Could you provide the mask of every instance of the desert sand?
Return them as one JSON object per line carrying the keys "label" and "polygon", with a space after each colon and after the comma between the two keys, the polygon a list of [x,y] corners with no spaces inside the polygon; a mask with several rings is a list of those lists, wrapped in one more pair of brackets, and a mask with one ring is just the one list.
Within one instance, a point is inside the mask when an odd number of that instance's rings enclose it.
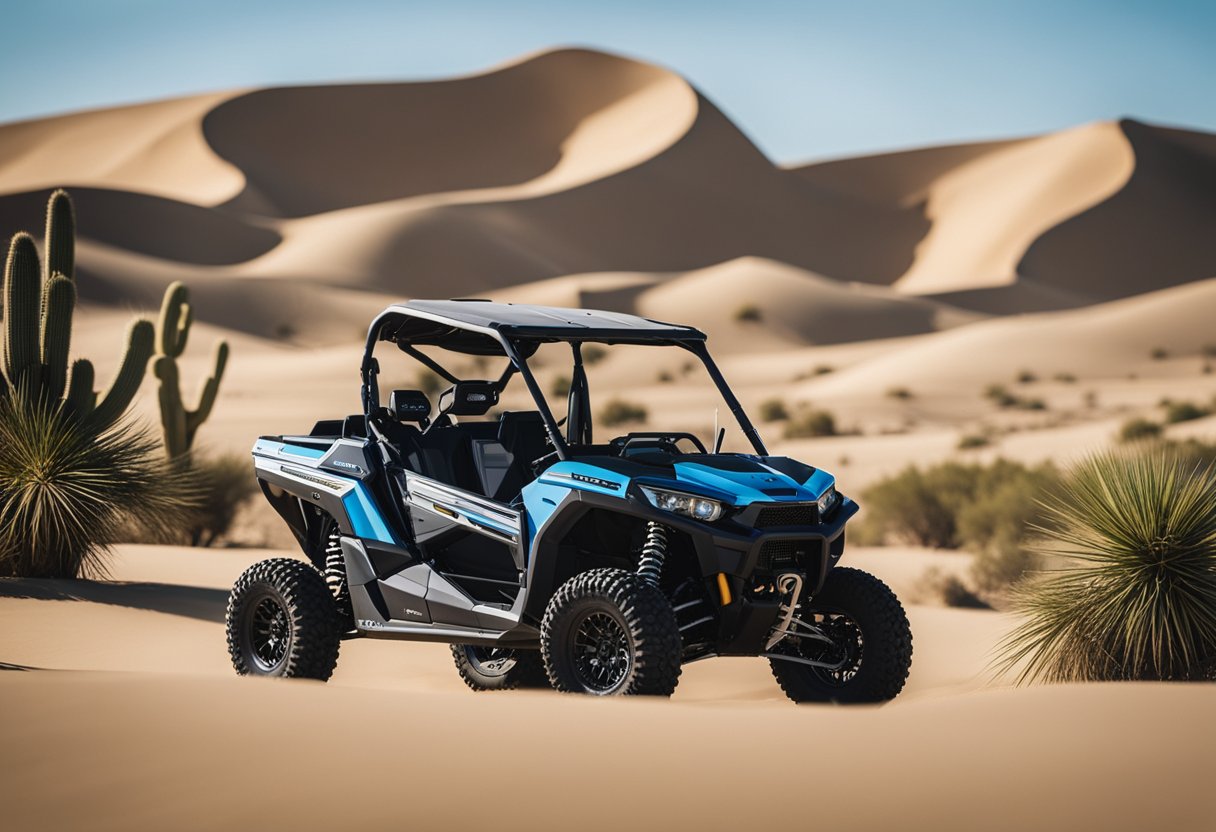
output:
{"label": "desert sand", "polygon": [[[47,191],[67,186],[77,201],[81,306],[72,346],[106,377],[131,314],[152,314],[170,280],[189,283],[198,319],[181,369],[187,385],[207,372],[211,342],[226,337],[233,352],[218,404],[198,440],[208,452],[245,454],[258,434],[294,433],[358,409],[358,355],[371,315],[398,298],[463,296],[633,312],[703,327],[725,374],[753,415],[767,399],[832,412],[842,436],[784,440],[780,421],[759,426],[770,448],[831,470],[850,494],[909,464],[1004,458],[1062,463],[1112,443],[1124,419],[1161,416],[1160,401],[1215,399],[1216,136],[1126,119],[1040,135],[782,167],[773,163],[699,90],[667,69],[599,52],[565,49],[533,55],[483,73],[442,81],[234,90],[0,126],[0,234],[39,229]],[[845,558],[887,580],[907,603],[916,645],[907,691],[884,708],[796,707],[785,701],[762,661],[726,659],[688,665],[673,701],[594,701],[545,693],[473,694],[461,685],[444,646],[348,640],[330,685],[234,679],[222,641],[227,588],[248,564],[293,546],[278,517],[255,501],[228,542],[263,547],[207,551],[120,546],[109,582],[0,582],[0,676],[4,716],[0,797],[12,829],[339,828],[377,822],[431,829],[839,827],[849,829],[1200,829],[1212,827],[1213,686],[1104,685],[1016,688],[987,670],[994,646],[1015,622],[1002,612],[940,608],[919,595],[926,569],[965,575],[968,554],[854,547]],[[642,353],[616,349],[589,371],[596,404],[617,396],[647,405],[649,425],[709,433],[721,406],[682,354]],[[981,394],[992,383],[1043,402],[1044,410],[1000,410]],[[1216,416],[1167,427],[1167,436],[1216,440]],[[386,388],[415,386],[415,367],[383,359]],[[567,370],[543,349],[537,371],[547,390]],[[155,392],[148,382],[133,412],[154,425]],[[962,452],[958,439],[982,432],[990,445]],[[503,406],[527,406],[521,389],[512,389]],[[745,448],[734,430],[726,449]]]}

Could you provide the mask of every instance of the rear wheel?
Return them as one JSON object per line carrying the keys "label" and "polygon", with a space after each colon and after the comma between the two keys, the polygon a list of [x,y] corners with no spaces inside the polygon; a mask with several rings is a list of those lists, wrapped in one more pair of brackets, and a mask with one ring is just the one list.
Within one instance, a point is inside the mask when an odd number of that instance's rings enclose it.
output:
{"label": "rear wheel", "polygon": [[774,649],[793,658],[819,662],[829,667],[814,666],[785,659],[770,658],[773,675],[787,696],[797,702],[875,703],[892,699],[902,690],[910,670],[912,654],[912,634],[904,611],[897,597],[882,581],[863,571],[840,566],[829,573],[822,589],[804,610],[801,619],[817,628],[831,640],[830,644],[807,638],[798,639],[788,638]]}
{"label": "rear wheel", "polygon": [[561,586],[550,601],[541,628],[542,655],[551,685],[559,691],[606,695],[672,695],[681,671],[682,642],[672,606],[660,590],[639,580],[634,574],[618,569],[595,569],[576,576]]}
{"label": "rear wheel", "polygon": [[473,691],[506,690],[524,687],[548,687],[548,681],[541,656],[539,651],[497,647],[487,647],[463,644],[452,644],[451,649],[459,675]]}
{"label": "rear wheel", "polygon": [[328,680],[336,666],[341,625],[332,594],[321,574],[309,564],[294,559],[278,558],[257,563],[240,576],[231,591],[227,611],[227,643],[234,668],[239,675],[296,677]]}

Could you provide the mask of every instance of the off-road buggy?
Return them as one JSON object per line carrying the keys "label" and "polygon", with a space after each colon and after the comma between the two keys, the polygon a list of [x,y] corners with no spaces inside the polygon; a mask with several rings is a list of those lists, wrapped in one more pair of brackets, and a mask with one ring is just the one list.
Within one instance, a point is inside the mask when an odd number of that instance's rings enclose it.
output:
{"label": "off-road buggy", "polygon": [[[875,702],[894,698],[906,682],[912,654],[910,626],[896,596],[866,572],[841,566],[846,524],[859,509],[823,470],[769,452],[706,349],[704,334],[695,329],[617,313],[476,301],[414,301],[388,307],[370,326],[362,363],[362,413],[316,424],[308,435],[263,436],[253,447],[256,475],[267,500],[289,525],[310,563],[283,557],[255,564],[240,577],[231,593],[227,616],[228,647],[237,673],[327,679],[335,668],[341,640],[351,636],[449,642],[461,677],[475,690],[547,685],[570,693],[671,695],[686,662],[718,656],[766,656],[781,688],[795,701]],[[594,442],[585,344],[683,349],[701,362],[755,453],[722,453],[724,429],[716,430],[710,449],[692,432],[634,432]],[[386,342],[451,384],[432,401],[420,390],[394,389],[382,406],[376,346]],[[557,420],[528,361],[545,344],[569,345],[569,390],[564,418]],[[437,359],[434,347],[484,371],[496,358],[505,368],[492,380],[463,379]],[[518,375],[536,408],[495,412],[504,389]]]}

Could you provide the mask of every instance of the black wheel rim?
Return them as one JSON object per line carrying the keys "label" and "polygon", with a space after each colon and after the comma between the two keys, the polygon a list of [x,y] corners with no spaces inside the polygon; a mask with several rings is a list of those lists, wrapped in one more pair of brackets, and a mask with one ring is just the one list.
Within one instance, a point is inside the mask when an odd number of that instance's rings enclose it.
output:
{"label": "black wheel rim", "polygon": [[469,645],[464,648],[469,661],[481,674],[491,677],[502,677],[511,671],[518,662],[515,649],[496,647],[486,647]]}
{"label": "black wheel rim", "polygon": [[627,633],[622,623],[610,613],[594,610],[579,621],[574,634],[574,666],[580,682],[588,690],[597,693],[609,693],[620,687],[628,675],[632,664],[632,654]]}
{"label": "black wheel rim", "polygon": [[820,630],[832,640],[832,644],[823,646],[816,656],[808,657],[836,666],[832,668],[810,667],[812,673],[825,684],[832,687],[843,687],[855,678],[861,667],[864,649],[864,637],[860,627],[851,617],[843,613],[821,612],[813,615],[813,621]]}
{"label": "black wheel rim", "polygon": [[254,604],[250,618],[249,637],[252,657],[260,670],[268,672],[280,666],[286,658],[291,638],[291,624],[287,609],[276,596],[264,596]]}

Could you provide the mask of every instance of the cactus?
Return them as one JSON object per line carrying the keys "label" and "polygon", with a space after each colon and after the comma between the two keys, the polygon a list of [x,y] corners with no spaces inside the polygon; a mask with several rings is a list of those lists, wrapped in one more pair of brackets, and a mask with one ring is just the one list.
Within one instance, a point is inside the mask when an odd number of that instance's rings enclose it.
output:
{"label": "cactus", "polygon": [[77,296],[74,278],[74,213],[69,194],[57,189],[48,201],[46,233],[47,260],[43,269],[32,238],[23,231],[12,238],[4,270],[4,331],[0,395],[19,395],[33,402],[59,402],[59,406],[97,433],[113,425],[134,399],[153,351],[154,330],[150,321],[138,319],[132,323],[118,373],[107,392],[99,398],[93,389],[94,375],[92,363],[81,358],[69,365],[72,319]]}
{"label": "cactus", "polygon": [[176,281],[166,289],[162,306],[157,336],[158,357],[154,363],[154,371],[160,382],[159,396],[165,449],[169,459],[177,461],[185,460],[191,449],[197,431],[210,415],[227,362],[228,346],[224,340],[217,342],[214,352],[214,372],[204,382],[200,392],[198,406],[192,410],[187,409],[182,399],[177,359],[184,352],[193,318],[187,287]]}
{"label": "cactus", "polygon": [[75,249],[75,219],[73,205],[67,192],[60,189],[54,192],[48,200],[45,231],[46,265],[44,280],[49,281],[52,276],[60,274],[74,281]]}

